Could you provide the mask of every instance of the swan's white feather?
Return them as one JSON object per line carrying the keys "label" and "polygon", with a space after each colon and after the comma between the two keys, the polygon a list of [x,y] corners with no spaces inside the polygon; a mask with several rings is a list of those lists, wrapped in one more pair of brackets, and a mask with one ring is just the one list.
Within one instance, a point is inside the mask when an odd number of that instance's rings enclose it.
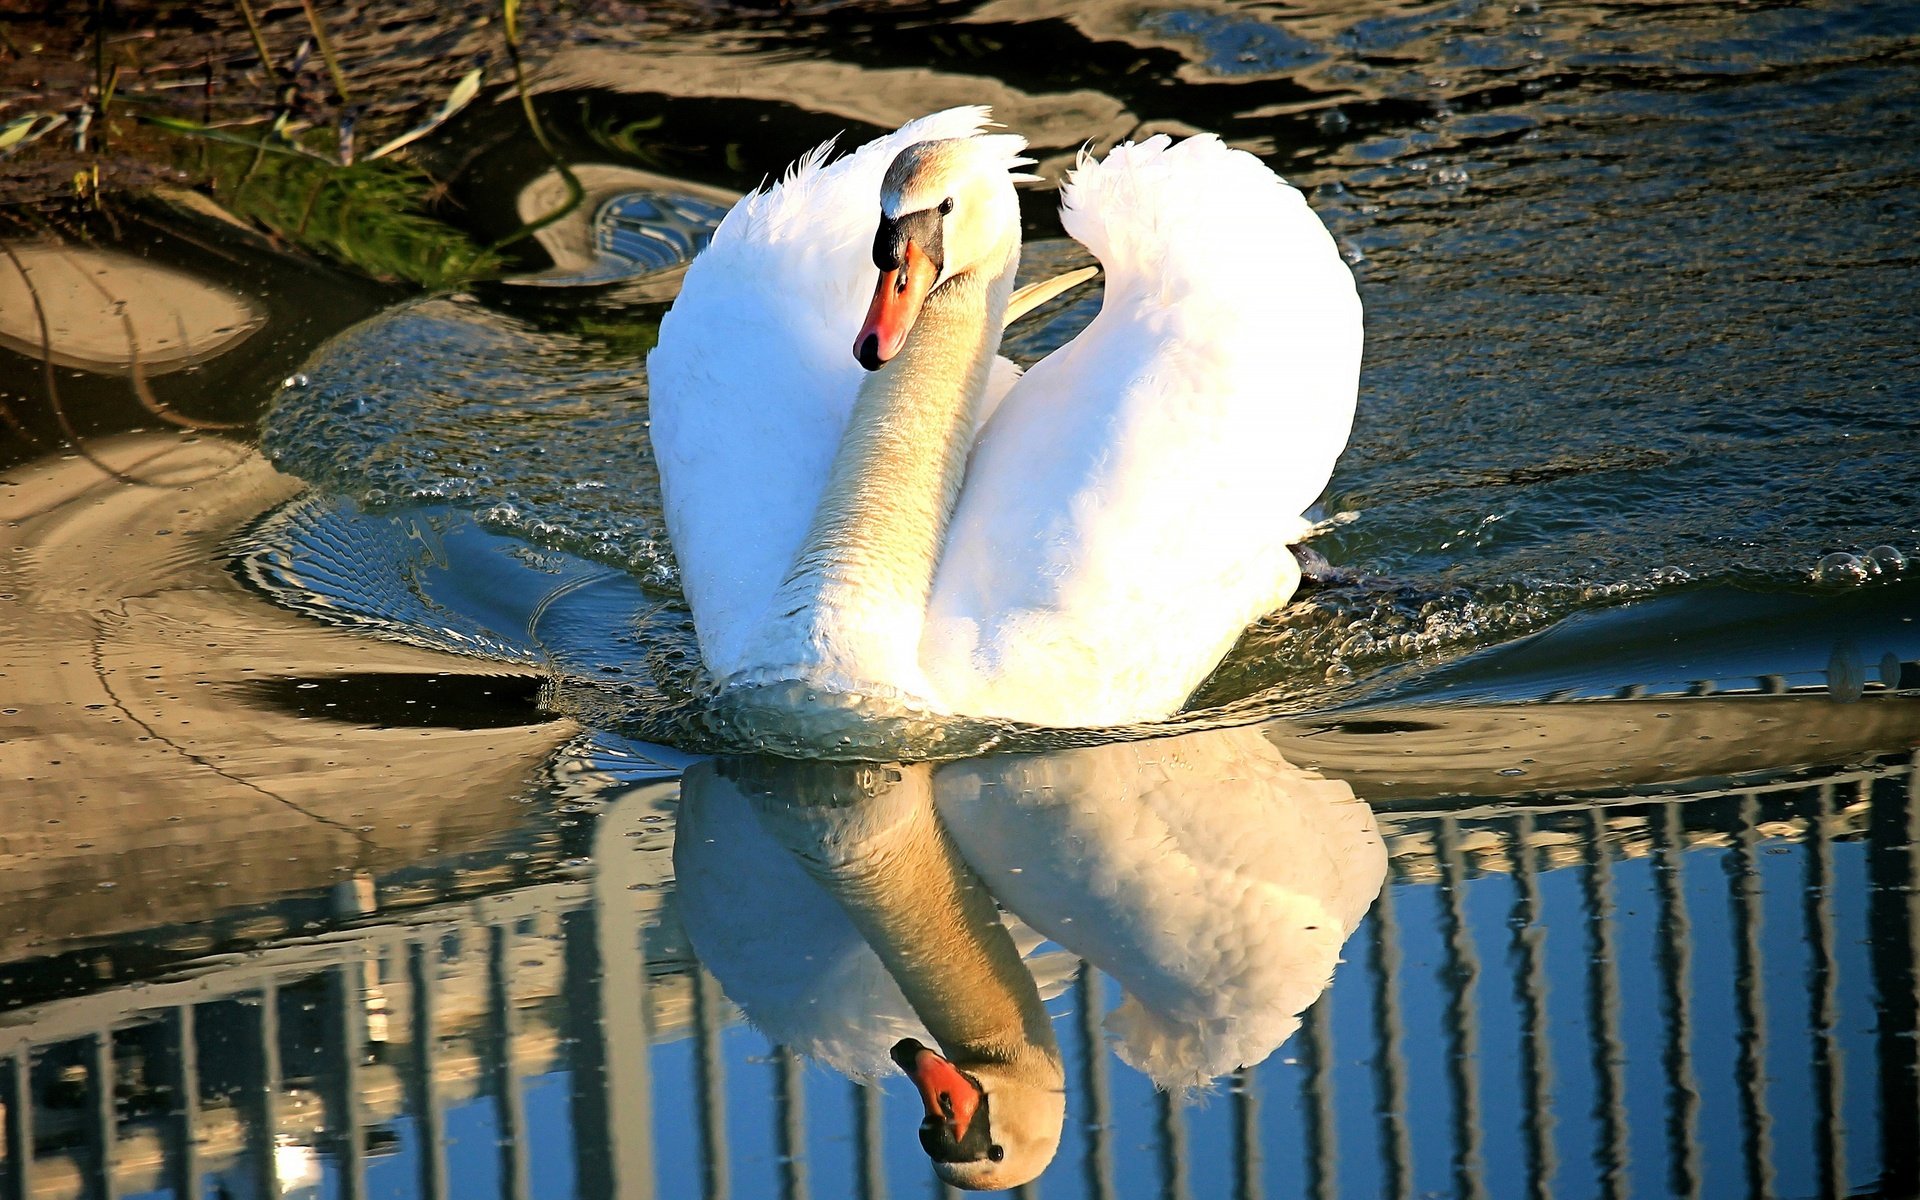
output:
{"label": "swan's white feather", "polygon": [[830,163],[830,142],[805,155],[782,180],[739,200],[691,266],[648,361],[651,437],[662,483],[667,524],[685,594],[695,616],[703,660],[715,679],[738,670],[747,634],[790,567],[818,503],[862,375],[851,348],[876,278],[871,253],[883,174],[898,152],[920,140],[974,135],[990,122],[986,107],[949,109],[917,120]]}
{"label": "swan's white feather", "polygon": [[1060,725],[1109,724],[1160,718],[1176,711],[1249,623],[1289,598],[1299,573],[1287,546],[1303,528],[1300,515],[1323,489],[1351,426],[1360,358],[1362,315],[1353,280],[1332,238],[1301,196],[1252,156],[1203,134],[1172,145],[1165,136],[1119,147],[1099,162],[1083,156],[1063,196],[1064,226],[1101,260],[1106,289],[1101,311],[1084,332],[1024,374],[980,432],[937,574],[921,658],[940,700],[954,711]]}

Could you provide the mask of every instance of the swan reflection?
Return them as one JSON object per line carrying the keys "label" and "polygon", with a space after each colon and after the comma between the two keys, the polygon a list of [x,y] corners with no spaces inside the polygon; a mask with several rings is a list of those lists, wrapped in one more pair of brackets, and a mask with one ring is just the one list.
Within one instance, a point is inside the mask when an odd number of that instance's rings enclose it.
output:
{"label": "swan reflection", "polygon": [[1164,1089],[1187,1089],[1266,1058],[1298,1028],[1301,1014],[1328,985],[1341,949],[1386,879],[1386,853],[1369,808],[1343,783],[1291,766],[1258,730],[1239,729],[955,763],[876,766],[737,757],[698,765],[685,776],[675,863],[688,938],[731,999],[767,1034],[857,1078],[878,1073],[888,1057],[912,1078],[926,1108],[920,1138],[942,1179],[965,1188],[1013,1187],[1040,1174],[1056,1152],[1066,1111],[1063,1062],[1043,1002],[1060,988],[1076,957],[1107,972],[1125,995],[1106,1023],[1117,1054]]}

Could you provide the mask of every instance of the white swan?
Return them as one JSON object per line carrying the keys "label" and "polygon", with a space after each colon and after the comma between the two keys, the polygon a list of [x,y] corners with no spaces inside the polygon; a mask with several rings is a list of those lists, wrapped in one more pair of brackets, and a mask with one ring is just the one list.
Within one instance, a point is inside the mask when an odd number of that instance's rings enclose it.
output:
{"label": "white swan", "polygon": [[884,702],[916,711],[1074,726],[1157,720],[1176,711],[1252,620],[1289,599],[1300,574],[1289,549],[1351,428],[1361,343],[1359,298],[1333,240],[1299,195],[1253,157],[1204,134],[1175,144],[1160,136],[1081,162],[1061,194],[1063,225],[1102,261],[1107,287],[1099,316],[1074,340],[1021,376],[996,353],[1018,262],[1020,137],[985,133],[987,110],[967,107],[923,117],[829,165],[825,145],[804,157],[781,182],[738,202],[690,269],[649,360],[653,440],[671,539],[709,673],[737,696],[760,685],[791,713]]}

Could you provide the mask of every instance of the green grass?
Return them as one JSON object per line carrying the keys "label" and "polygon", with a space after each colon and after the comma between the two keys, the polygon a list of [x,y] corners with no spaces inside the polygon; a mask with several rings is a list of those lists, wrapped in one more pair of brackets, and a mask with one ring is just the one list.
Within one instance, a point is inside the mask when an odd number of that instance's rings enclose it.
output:
{"label": "green grass", "polygon": [[425,171],[391,157],[342,165],[294,147],[230,136],[204,139],[215,197],[230,211],[309,253],[331,260],[377,280],[441,289],[498,273],[501,257],[431,212],[436,183]]}

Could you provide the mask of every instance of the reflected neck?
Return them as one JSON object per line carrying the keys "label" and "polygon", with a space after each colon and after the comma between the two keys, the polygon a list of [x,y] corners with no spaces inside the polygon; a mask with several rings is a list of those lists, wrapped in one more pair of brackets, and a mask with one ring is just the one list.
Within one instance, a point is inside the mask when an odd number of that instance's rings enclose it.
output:
{"label": "reflected neck", "polygon": [[1000,917],[993,895],[961,857],[933,811],[931,766],[920,764],[882,769],[899,775],[881,793],[825,806],[787,809],[775,818],[789,846],[844,909],[946,1054],[954,1062],[1027,1065],[1041,1074],[1058,1075],[1058,1048],[1036,985]]}

